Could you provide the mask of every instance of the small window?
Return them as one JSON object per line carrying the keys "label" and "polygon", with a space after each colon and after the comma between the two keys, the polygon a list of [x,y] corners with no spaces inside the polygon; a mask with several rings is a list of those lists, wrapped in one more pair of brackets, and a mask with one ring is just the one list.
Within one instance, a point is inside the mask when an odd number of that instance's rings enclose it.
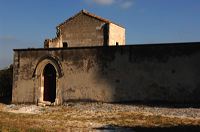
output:
{"label": "small window", "polygon": [[119,42],[116,42],[116,46],[119,46]]}
{"label": "small window", "polygon": [[63,47],[66,48],[68,47],[68,43],[67,42],[63,42]]}

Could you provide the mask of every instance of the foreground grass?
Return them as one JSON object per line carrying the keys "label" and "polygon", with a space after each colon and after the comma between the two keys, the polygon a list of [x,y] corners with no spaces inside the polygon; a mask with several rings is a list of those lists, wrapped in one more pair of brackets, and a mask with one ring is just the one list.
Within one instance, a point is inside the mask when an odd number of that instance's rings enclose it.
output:
{"label": "foreground grass", "polygon": [[86,130],[94,128],[98,128],[110,125],[114,126],[123,127],[144,127],[148,128],[159,127],[163,127],[186,126],[200,126],[200,119],[191,118],[185,117],[178,117],[168,116],[154,115],[147,113],[136,111],[106,111],[102,110],[98,111],[98,110],[95,111],[79,109],[74,107],[55,107],[51,108],[44,108],[44,113],[38,114],[23,114],[0,111],[0,131],[10,131],[14,132],[21,131],[28,131],[32,132],[37,131],[68,131],[72,129],[86,129]]}

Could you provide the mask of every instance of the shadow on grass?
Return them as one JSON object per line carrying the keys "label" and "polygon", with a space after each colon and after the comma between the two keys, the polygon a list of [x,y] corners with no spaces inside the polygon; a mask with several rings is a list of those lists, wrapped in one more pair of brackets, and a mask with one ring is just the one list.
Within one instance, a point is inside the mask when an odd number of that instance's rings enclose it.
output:
{"label": "shadow on grass", "polygon": [[131,101],[133,102],[129,101],[131,102],[116,102],[111,104],[117,104],[128,105],[132,105],[136,106],[139,105],[143,106],[156,107],[171,108],[200,108],[200,103],[198,102],[193,103],[191,102],[187,103],[187,102],[178,103],[174,102],[160,101]]}
{"label": "shadow on grass", "polygon": [[[117,104],[124,105],[141,106],[157,107],[168,108],[200,108],[200,103],[198,102],[184,102],[180,103],[176,102],[158,101],[123,101],[121,102],[106,102],[109,104]],[[64,101],[63,105],[65,105],[71,103],[105,103],[100,101],[99,101],[86,98],[87,99],[77,99]]]}
{"label": "shadow on grass", "polygon": [[143,127],[124,127],[109,125],[106,126],[98,128],[94,128],[94,130],[101,132],[101,131],[106,132],[112,132],[116,131],[125,132],[180,132],[178,131],[183,132],[200,132],[200,126],[182,126],[166,127],[149,127],[151,128]]}

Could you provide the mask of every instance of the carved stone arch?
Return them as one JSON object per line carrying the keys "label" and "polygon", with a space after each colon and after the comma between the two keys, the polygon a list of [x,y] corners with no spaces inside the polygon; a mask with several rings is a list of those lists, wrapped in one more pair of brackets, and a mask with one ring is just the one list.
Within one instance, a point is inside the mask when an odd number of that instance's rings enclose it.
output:
{"label": "carved stone arch", "polygon": [[58,58],[56,57],[55,57],[48,55],[49,56],[44,56],[40,58],[37,64],[33,74],[33,77],[37,77],[40,76],[40,75],[44,68],[47,64],[52,64],[56,70],[57,74],[58,79],[59,78],[63,76],[64,74],[63,69],[62,71],[62,66]]}
{"label": "carved stone arch", "polygon": [[38,62],[34,71],[33,76],[35,84],[35,101],[36,103],[40,103],[44,102],[44,75],[43,75],[45,67],[49,64],[51,64],[54,68],[56,72],[56,98],[54,104],[59,105],[57,104],[62,104],[62,96],[60,85],[60,78],[64,75],[63,73],[62,66],[58,58],[54,57],[50,55],[46,56],[44,56],[40,58]]}

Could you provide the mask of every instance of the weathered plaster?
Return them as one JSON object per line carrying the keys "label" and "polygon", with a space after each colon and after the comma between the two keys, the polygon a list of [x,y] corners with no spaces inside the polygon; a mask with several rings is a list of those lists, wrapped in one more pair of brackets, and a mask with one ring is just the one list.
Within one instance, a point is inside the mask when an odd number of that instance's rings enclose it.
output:
{"label": "weathered plaster", "polygon": [[200,89],[199,91],[200,83],[200,43],[185,43],[181,44],[171,44],[149,45],[122,46],[102,47],[85,47],[62,49],[63,48],[47,49],[27,49],[15,50],[14,58],[13,101],[15,103],[22,103],[27,102],[32,103],[36,103],[38,99],[42,99],[42,93],[41,74],[46,64],[51,63],[55,68],[57,72],[57,91],[56,96],[57,100],[57,104],[61,104],[66,101],[75,100],[86,100],[108,102],[140,101],[155,101],[181,103],[194,103],[200,101]]}

